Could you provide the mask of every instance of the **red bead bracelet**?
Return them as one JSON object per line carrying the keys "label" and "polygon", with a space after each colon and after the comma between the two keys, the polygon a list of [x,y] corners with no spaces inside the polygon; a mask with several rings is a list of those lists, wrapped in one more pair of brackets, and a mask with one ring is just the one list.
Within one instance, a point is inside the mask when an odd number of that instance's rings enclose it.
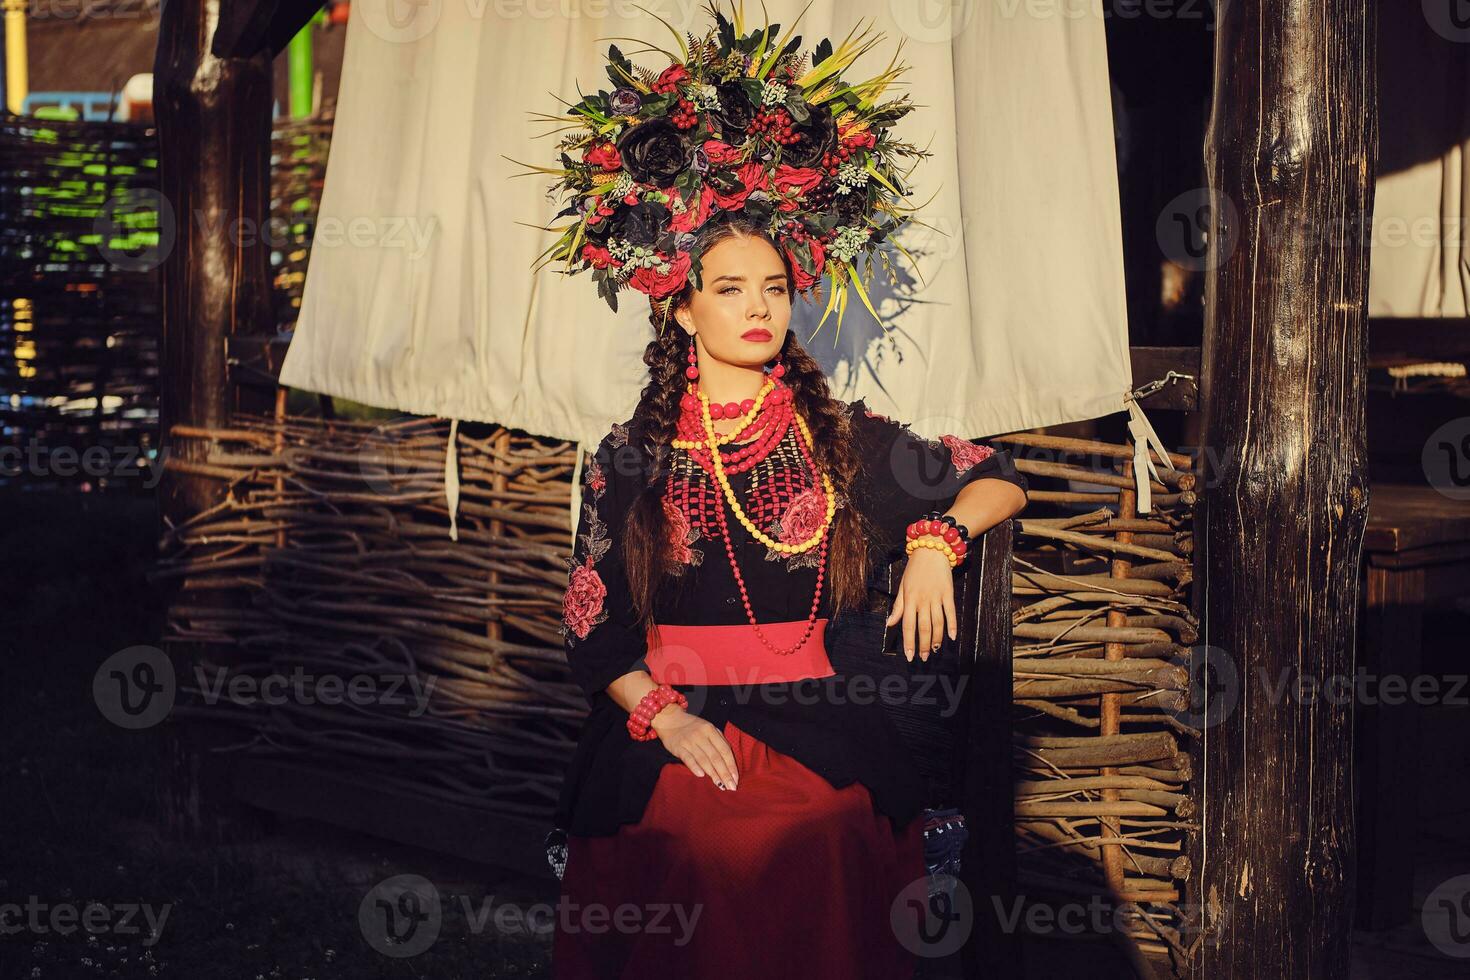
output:
{"label": "red bead bracelet", "polygon": [[639,741],[648,741],[658,736],[656,731],[651,728],[651,722],[654,716],[670,703],[676,703],[687,710],[688,702],[686,696],[664,683],[645,694],[630,714],[627,723],[627,728],[632,738]]}

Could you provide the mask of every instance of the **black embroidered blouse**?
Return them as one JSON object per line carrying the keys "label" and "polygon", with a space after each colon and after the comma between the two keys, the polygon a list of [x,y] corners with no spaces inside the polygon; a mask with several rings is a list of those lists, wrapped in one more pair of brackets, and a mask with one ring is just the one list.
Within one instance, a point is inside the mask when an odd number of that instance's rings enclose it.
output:
{"label": "black embroidered blouse", "polygon": [[[646,668],[647,641],[634,619],[619,543],[623,515],[647,480],[636,421],[614,425],[583,470],[583,497],[561,623],[568,664],[592,707],[565,775],[555,817],[557,826],[575,835],[606,835],[640,819],[663,765],[683,764],[656,739],[636,742],[625,729],[627,714],[604,691],[609,684],[631,670]],[[727,720],[841,787],[858,780],[868,787],[876,807],[901,828],[923,808],[925,788],[879,700],[841,695],[840,676],[748,685],[673,685],[689,698],[689,709],[722,729]],[[748,623],[713,508],[723,507],[752,608],[759,624],[805,620],[811,608],[817,561],[816,549],[797,555],[775,552],[749,534],[700,466],[682,449],[673,452],[664,490],[672,542],[685,566],[680,576],[666,579],[655,600],[655,621],[673,625],[744,625]],[[873,561],[881,566],[903,557],[906,526],[926,511],[948,509],[964,484],[991,477],[1029,488],[1007,451],[947,435],[928,441],[901,424],[870,411],[862,400],[846,404],[864,468],[850,500],[871,522]],[[809,481],[793,425],[763,461],[729,478],[747,516],[770,537],[780,539],[782,520],[806,527],[812,519]],[[816,615],[832,615],[825,589]],[[799,527],[792,539],[810,536]]]}

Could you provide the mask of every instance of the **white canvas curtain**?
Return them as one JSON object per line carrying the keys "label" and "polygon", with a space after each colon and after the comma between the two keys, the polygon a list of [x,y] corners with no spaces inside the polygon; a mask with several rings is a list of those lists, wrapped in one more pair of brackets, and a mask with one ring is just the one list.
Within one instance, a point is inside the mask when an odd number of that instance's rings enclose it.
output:
{"label": "white canvas curtain", "polygon": [[1426,7],[1425,16],[1383,18],[1379,47],[1380,147],[1371,240],[1369,311],[1373,317],[1470,317],[1470,180],[1470,28],[1451,19],[1445,6],[1433,13]]}
{"label": "white canvas curtain", "polygon": [[[494,422],[591,446],[632,411],[646,375],[640,356],[649,336],[646,298],[624,292],[616,316],[597,297],[589,277],[528,272],[552,236],[527,225],[550,225],[559,204],[545,198],[545,176],[518,176],[517,160],[554,166],[556,141],[527,112],[560,112],[555,98],[605,88],[606,37],[629,36],[668,46],[665,27],[623,0],[441,0],[407,7],[389,0],[359,0],[352,5],[332,148],[300,318],[280,378],[288,385],[412,413]],[[853,66],[857,78],[879,72],[902,39],[908,95],[922,106],[900,122],[900,136],[934,153],[916,169],[914,202],[930,201],[919,216],[936,230],[910,225],[899,239],[918,260],[923,279],[873,297],[892,329],[886,335],[859,302],[851,302],[839,336],[833,317],[808,341],[822,308],[800,308],[794,325],[843,398],[859,398],[930,437],[949,432],[972,438],[1121,412],[1130,386],[1113,132],[1102,13],[1078,17],[1075,3],[934,4],[919,0],[813,0],[798,29],[808,50],[824,36],[838,43],[860,20],[871,17],[890,40]],[[677,28],[701,35],[710,23],[696,0],[643,2]],[[772,21],[789,25],[804,4],[767,0]],[[652,52],[633,59],[658,71],[667,63]]]}

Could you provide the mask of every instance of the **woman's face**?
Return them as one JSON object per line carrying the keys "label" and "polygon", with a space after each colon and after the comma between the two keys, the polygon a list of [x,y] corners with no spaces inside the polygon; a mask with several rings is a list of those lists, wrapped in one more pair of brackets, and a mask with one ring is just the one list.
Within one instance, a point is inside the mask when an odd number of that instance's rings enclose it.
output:
{"label": "woman's face", "polygon": [[705,352],[719,361],[741,366],[761,366],[781,351],[792,313],[785,266],[775,248],[762,237],[737,235],[723,240],[702,254],[702,289],[693,292],[688,306],[676,311],[676,317],[687,334],[696,334]]}

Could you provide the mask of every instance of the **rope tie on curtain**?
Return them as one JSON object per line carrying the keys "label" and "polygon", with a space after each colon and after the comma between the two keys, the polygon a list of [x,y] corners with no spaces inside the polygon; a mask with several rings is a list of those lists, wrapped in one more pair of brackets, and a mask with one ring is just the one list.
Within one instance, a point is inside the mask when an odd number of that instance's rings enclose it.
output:
{"label": "rope tie on curtain", "polygon": [[458,419],[451,419],[445,455],[444,473],[445,493],[450,523],[450,538],[457,542],[457,509],[460,496],[460,485],[458,469],[457,442]]}
{"label": "rope tie on curtain", "polygon": [[1152,381],[1124,394],[1124,402],[1130,416],[1128,426],[1133,442],[1133,473],[1135,480],[1138,513],[1151,513],[1151,478],[1162,483],[1149,452],[1151,446],[1169,470],[1176,469],[1165,447],[1147,418],[1138,400],[1151,394],[1175,380],[1192,380],[1193,376],[1170,370],[1163,378]]}

